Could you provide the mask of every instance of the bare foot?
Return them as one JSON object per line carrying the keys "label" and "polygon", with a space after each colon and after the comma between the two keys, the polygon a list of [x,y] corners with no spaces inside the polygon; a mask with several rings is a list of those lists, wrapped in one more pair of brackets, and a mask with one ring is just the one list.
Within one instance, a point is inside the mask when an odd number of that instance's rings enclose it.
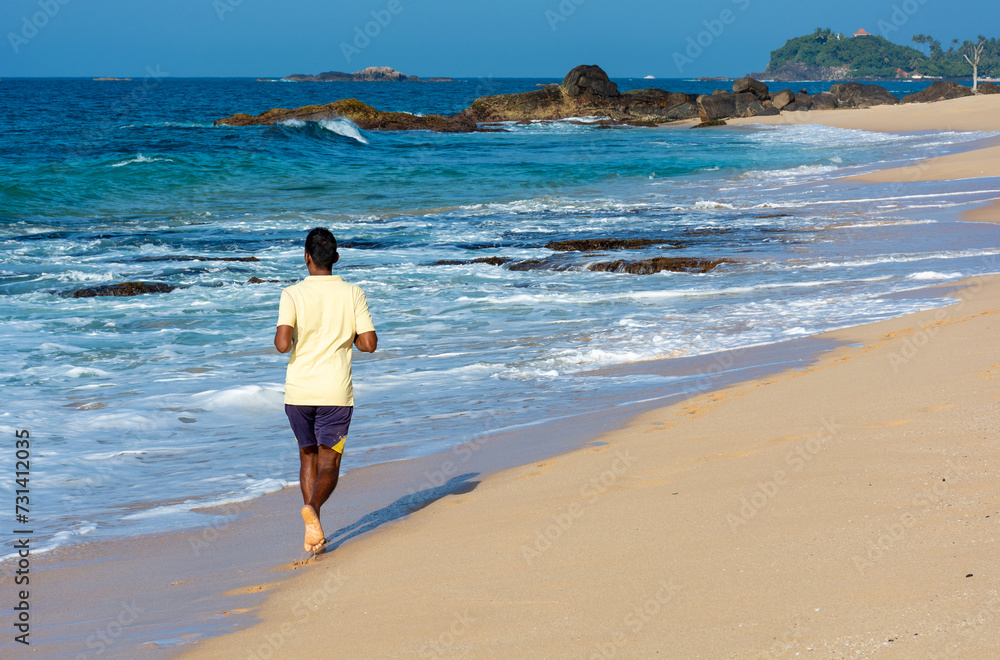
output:
{"label": "bare foot", "polygon": [[322,528],[319,517],[313,507],[309,505],[304,505],[301,512],[305,525],[304,549],[309,552],[319,553],[325,545],[325,535]]}

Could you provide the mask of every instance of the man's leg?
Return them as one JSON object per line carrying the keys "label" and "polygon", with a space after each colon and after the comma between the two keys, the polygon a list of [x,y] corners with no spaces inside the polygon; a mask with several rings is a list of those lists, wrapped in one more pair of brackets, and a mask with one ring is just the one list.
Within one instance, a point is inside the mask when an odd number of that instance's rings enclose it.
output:
{"label": "man's leg", "polygon": [[302,514],[305,526],[304,548],[310,552],[318,553],[325,544],[325,536],[319,517],[321,507],[329,498],[336,487],[339,477],[339,471],[342,454],[332,449],[321,445],[300,450],[300,480],[304,503]]}
{"label": "man's leg", "polygon": [[300,463],[300,487],[303,497],[304,504],[308,504],[311,499],[317,473],[318,457],[317,446],[299,447]]}

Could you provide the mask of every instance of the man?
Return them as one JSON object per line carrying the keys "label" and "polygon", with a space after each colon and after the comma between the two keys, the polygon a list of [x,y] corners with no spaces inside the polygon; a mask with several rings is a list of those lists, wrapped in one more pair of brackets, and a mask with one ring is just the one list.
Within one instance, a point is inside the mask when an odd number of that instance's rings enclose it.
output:
{"label": "man", "polygon": [[305,244],[305,263],[310,275],[302,281],[282,290],[274,345],[280,353],[292,352],[287,369],[284,400],[286,414],[299,446],[300,466],[300,484],[304,502],[301,512],[305,525],[304,549],[318,555],[325,549],[326,542],[320,519],[320,509],[335,489],[354,404],[351,372],[352,344],[362,351],[372,353],[377,348],[377,337],[364,293],[360,288],[332,275],[332,267],[339,259],[335,237],[326,228],[315,228],[308,233]]}

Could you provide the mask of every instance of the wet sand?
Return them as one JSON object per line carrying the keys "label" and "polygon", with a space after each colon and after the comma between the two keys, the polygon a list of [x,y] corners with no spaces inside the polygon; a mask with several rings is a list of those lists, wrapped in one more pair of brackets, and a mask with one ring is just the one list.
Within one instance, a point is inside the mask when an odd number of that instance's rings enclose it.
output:
{"label": "wet sand", "polygon": [[816,364],[718,391],[641,415],[625,429],[602,436],[605,443],[488,476],[472,492],[440,498],[408,518],[334,552],[277,586],[261,609],[262,625],[199,644],[182,657],[591,657],[791,657],[813,651],[820,657],[996,657],[1000,650],[1000,575],[996,567],[1000,513],[995,472],[1000,456],[1000,341],[1000,278],[992,276],[965,282],[953,306],[832,333],[843,345],[826,353]]}

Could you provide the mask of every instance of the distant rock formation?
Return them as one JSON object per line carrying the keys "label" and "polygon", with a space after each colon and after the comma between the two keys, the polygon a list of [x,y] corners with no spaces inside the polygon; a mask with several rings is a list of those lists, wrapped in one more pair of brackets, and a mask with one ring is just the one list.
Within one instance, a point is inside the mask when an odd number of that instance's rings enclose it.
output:
{"label": "distant rock formation", "polygon": [[[572,69],[560,84],[549,84],[527,92],[480,97],[460,113],[450,116],[434,115],[418,116],[407,113],[380,111],[355,99],[346,99],[323,105],[314,105],[293,109],[273,109],[256,116],[241,113],[215,121],[216,125],[269,125],[288,120],[317,121],[346,117],[365,130],[429,130],[443,132],[462,132],[507,130],[501,122],[528,122],[542,120],[571,120],[586,116],[603,118],[586,123],[602,128],[621,126],[654,126],[672,121],[701,118],[701,126],[719,126],[728,118],[775,115],[786,112],[843,108],[860,108],[901,103],[899,99],[880,86],[853,82],[833,84],[829,91],[810,95],[804,89],[797,93],[785,88],[772,96],[767,85],[751,77],[740,78],[733,83],[732,91],[718,90],[709,95],[695,95],[658,89],[642,89],[622,92],[599,66],[583,65]],[[971,95],[973,90],[958,83],[939,81],[920,93],[904,97],[903,102],[930,101]],[[372,67],[352,76],[370,72],[371,76],[403,75],[390,69]],[[979,89],[985,94],[1000,92],[1000,86],[982,82]]]}
{"label": "distant rock formation", "polygon": [[432,78],[422,79],[415,76],[408,76],[389,67],[376,67],[372,66],[353,73],[337,71],[324,72],[316,75],[294,74],[281,79],[285,81],[302,82],[383,82],[408,81],[441,82],[451,82],[453,78]]}
{"label": "distant rock formation", "polygon": [[644,89],[620,93],[616,85],[599,66],[581,65],[570,71],[559,85],[551,84],[535,91],[482,97],[477,99],[461,114],[476,122],[486,122],[563,119],[581,116],[605,116],[616,122],[629,125],[649,126],[673,120],[696,118],[697,114],[693,95],[657,89]]}

